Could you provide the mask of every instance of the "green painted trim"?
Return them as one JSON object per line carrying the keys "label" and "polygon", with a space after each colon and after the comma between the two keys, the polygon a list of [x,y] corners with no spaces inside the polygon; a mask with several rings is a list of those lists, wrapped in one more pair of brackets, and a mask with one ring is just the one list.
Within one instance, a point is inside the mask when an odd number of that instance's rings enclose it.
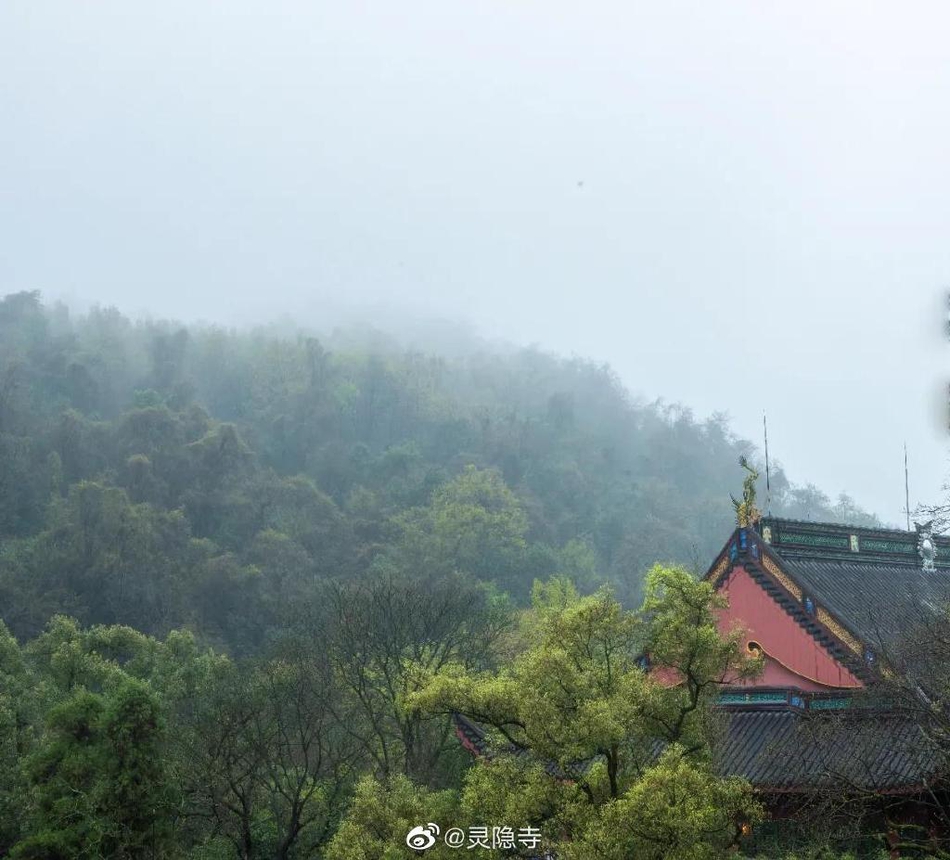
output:
{"label": "green painted trim", "polygon": [[724,693],[719,696],[716,703],[722,705],[735,704],[783,704],[787,702],[787,695],[784,693]]}
{"label": "green painted trim", "polygon": [[896,552],[906,554],[915,554],[916,548],[913,544],[897,541],[868,538],[864,538],[861,542],[861,548],[863,551],[882,552]]}
{"label": "green painted trim", "polygon": [[825,710],[844,709],[850,707],[852,703],[851,699],[847,698],[830,698],[828,699],[813,699],[809,704],[809,708],[815,710]]}
{"label": "green painted trim", "polygon": [[842,549],[850,551],[850,536],[836,535],[830,535],[782,532],[779,536],[779,540],[775,542],[779,547],[783,544],[793,544],[807,546],[826,547]]}

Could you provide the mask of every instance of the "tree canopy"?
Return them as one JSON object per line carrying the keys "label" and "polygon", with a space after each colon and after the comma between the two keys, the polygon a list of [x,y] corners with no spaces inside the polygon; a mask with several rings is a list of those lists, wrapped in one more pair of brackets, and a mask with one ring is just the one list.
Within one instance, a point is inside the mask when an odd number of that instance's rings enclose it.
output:
{"label": "tree canopy", "polygon": [[[720,725],[712,705],[717,685],[757,671],[735,635],[722,637],[714,624],[720,599],[697,576],[732,529],[738,461],[751,464],[743,500],[755,500],[754,445],[733,435],[723,415],[699,421],[686,408],[636,400],[607,366],[462,339],[448,352],[403,347],[395,337],[351,329],[320,337],[284,326],[243,331],[129,319],[110,307],[76,315],[27,291],[0,300],[0,855],[26,860],[371,860],[420,856],[406,837],[432,823],[500,834],[502,844],[466,847],[467,856],[493,860],[552,848],[559,858],[716,858],[733,849],[762,812],[746,783],[717,777],[712,761]],[[847,496],[834,503],[813,486],[797,487],[777,467],[771,476],[772,513],[873,523]],[[466,714],[486,729],[491,753],[473,763],[455,735],[452,713]],[[455,856],[443,840],[424,856]]]}
{"label": "tree canopy", "polygon": [[[384,567],[408,576],[460,574],[493,584],[524,605],[535,579],[567,573],[587,592],[609,581],[626,606],[638,604],[646,571],[657,561],[702,568],[732,525],[728,491],[737,481],[736,460],[754,454],[752,444],[733,436],[721,415],[698,422],[686,408],[636,401],[607,367],[539,352],[459,343],[451,358],[403,348],[393,338],[342,331],[320,340],[305,332],[271,329],[242,332],[164,322],[133,322],[111,308],[95,308],[77,317],[62,306],[45,307],[37,293],[15,293],[0,300],[0,611],[17,636],[36,636],[53,613],[66,612],[89,624],[127,624],[156,636],[186,626],[230,653],[254,654],[283,627],[288,608],[324,580],[360,578]],[[771,479],[774,513],[868,521],[847,497],[835,505],[813,487],[796,488],[777,467]]]}

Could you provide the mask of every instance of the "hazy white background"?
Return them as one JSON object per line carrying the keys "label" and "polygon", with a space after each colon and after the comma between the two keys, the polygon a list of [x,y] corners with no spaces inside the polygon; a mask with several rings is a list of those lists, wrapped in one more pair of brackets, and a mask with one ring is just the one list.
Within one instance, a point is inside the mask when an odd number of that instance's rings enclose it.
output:
{"label": "hazy white background", "polygon": [[947,468],[941,401],[950,373],[942,290],[950,284],[950,8],[943,3],[725,2],[378,2],[57,2],[5,0],[0,4],[0,292],[38,288],[51,298],[116,304],[126,311],[244,324],[289,313],[316,324],[356,308],[384,319],[391,308],[471,321],[483,334],[609,361],[635,393],[685,402],[701,416],[725,409],[740,434],[760,440],[762,410],[769,411],[771,449],[796,481],[813,480],[832,495],[843,489],[892,522],[903,522],[903,440],[909,441],[912,502],[936,499]]}

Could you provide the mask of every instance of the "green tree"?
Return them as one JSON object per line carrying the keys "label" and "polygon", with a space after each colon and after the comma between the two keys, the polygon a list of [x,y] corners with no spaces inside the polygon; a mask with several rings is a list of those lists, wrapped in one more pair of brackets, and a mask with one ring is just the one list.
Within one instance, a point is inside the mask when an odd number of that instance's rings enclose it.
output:
{"label": "green tree", "polygon": [[577,841],[560,849],[560,856],[567,860],[628,860],[634,858],[649,860],[712,860],[726,856],[739,840],[745,827],[758,820],[761,814],[749,784],[737,778],[718,779],[708,767],[690,760],[678,745],[667,748],[655,765],[649,768],[617,799],[606,804]]}
{"label": "green tree", "polygon": [[20,836],[26,811],[26,789],[22,767],[23,760],[31,750],[35,738],[33,728],[39,706],[27,663],[17,642],[0,621],[0,855],[5,855]]}
{"label": "green tree", "polygon": [[428,506],[412,510],[394,519],[400,533],[392,558],[399,569],[409,574],[442,575],[459,572],[487,582],[494,582],[509,591],[525,593],[527,585],[520,581],[519,569],[527,547],[528,520],[522,504],[505,484],[500,474],[493,470],[480,470],[470,464],[461,474],[435,491]]}
{"label": "green tree", "polygon": [[51,507],[47,527],[26,553],[26,569],[36,590],[58,591],[71,614],[78,614],[86,623],[128,623],[145,632],[163,634],[183,615],[185,568],[189,561],[190,540],[189,523],[181,511],[163,511],[146,504],[133,505],[124,490],[95,482],[82,482],[71,486],[68,497]]}
{"label": "green tree", "polygon": [[174,802],[163,753],[165,724],[158,699],[143,682],[127,680],[110,695],[96,694],[79,687],[48,715],[46,740],[29,761],[28,773],[36,804],[31,834],[16,845],[11,856],[20,860],[94,860],[105,857],[127,860],[156,860],[167,856],[172,844]]}
{"label": "green tree", "polygon": [[418,691],[426,673],[437,672],[452,663],[474,668],[492,665],[496,644],[509,624],[509,602],[493,590],[458,575],[419,580],[384,571],[381,576],[328,589],[329,618],[315,620],[314,650],[326,650],[340,686],[341,700],[334,703],[349,734],[382,778],[402,772],[424,782],[440,783],[446,779],[446,768],[458,761],[459,749],[448,720],[408,707],[411,696]]}
{"label": "green tree", "polygon": [[299,643],[286,643],[271,660],[255,665],[233,666],[218,675],[202,692],[189,719],[182,722],[179,751],[189,819],[197,826],[199,837],[213,834],[227,841],[241,860],[283,860],[316,857],[332,835],[353,784],[359,754],[330,707],[337,694],[331,668],[324,655],[300,647]]}
{"label": "green tree", "polygon": [[[499,672],[477,672],[454,666],[435,674],[413,703],[430,712],[456,711],[491,728],[493,751],[490,762],[481,762],[469,778],[464,799],[473,812],[481,807],[499,823],[540,825],[549,846],[565,856],[584,857],[582,845],[594,847],[605,857],[624,857],[626,834],[641,833],[644,845],[654,839],[660,856],[694,856],[683,851],[722,852],[736,841],[742,818],[755,819],[760,813],[747,785],[719,780],[712,771],[711,754],[719,723],[711,707],[719,685],[757,672],[760,665],[744,653],[738,631],[724,638],[718,632],[716,610],[723,604],[707,582],[697,582],[682,569],[655,567],[647,577],[646,598],[639,613],[625,611],[607,590],[583,599],[563,579],[535,589],[533,610],[525,617],[523,651]],[[683,802],[674,808],[693,817],[680,828],[676,814],[641,827],[636,802],[664,785]],[[708,815],[710,798],[724,803],[722,816]],[[649,660],[654,670],[644,673],[643,660]]]}
{"label": "green tree", "polygon": [[[373,777],[365,777],[358,785],[347,813],[326,851],[326,860],[406,860],[423,856],[432,860],[448,860],[458,856],[460,850],[448,847],[439,839],[427,850],[415,851],[406,844],[407,835],[415,828],[435,822],[442,836],[447,828],[461,823],[458,794],[452,790],[434,791],[413,783],[407,776],[397,774],[382,783]],[[487,856],[481,851],[466,851],[465,856],[477,858]]]}

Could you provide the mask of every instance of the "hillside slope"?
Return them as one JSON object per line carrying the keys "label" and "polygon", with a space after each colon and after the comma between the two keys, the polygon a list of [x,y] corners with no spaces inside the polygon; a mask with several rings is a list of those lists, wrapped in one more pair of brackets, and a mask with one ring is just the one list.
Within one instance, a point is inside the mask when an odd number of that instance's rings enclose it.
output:
{"label": "hillside slope", "polygon": [[[453,570],[492,583],[521,601],[535,578],[567,573],[585,590],[609,580],[626,602],[638,598],[643,572],[658,560],[699,568],[709,560],[733,522],[729,495],[742,481],[737,459],[754,446],[733,436],[723,416],[698,422],[686,408],[635,401],[609,368],[528,349],[486,350],[474,342],[449,357],[401,349],[393,338],[346,332],[326,337],[131,321],[112,308],[73,317],[63,306],[45,307],[37,293],[17,293],[0,300],[0,604],[3,620],[21,637],[36,635],[54,612],[68,612],[86,623],[124,623],[157,635],[182,625],[235,652],[254,652],[319,582],[392,570],[422,577]],[[874,523],[844,496],[835,506],[815,487],[795,487],[777,467],[771,477],[774,514]]]}

